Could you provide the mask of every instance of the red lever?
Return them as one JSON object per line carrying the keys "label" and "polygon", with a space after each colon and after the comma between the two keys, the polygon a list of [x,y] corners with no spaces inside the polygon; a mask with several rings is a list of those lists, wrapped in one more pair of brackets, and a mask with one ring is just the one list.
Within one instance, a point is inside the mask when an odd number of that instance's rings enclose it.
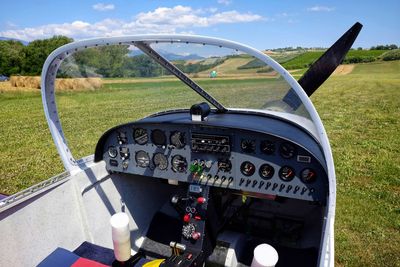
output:
{"label": "red lever", "polygon": [[189,214],[185,214],[183,218],[183,221],[187,223],[189,223],[191,216]]}
{"label": "red lever", "polygon": [[205,203],[206,201],[207,200],[203,197],[198,197],[197,200],[198,203],[201,204]]}

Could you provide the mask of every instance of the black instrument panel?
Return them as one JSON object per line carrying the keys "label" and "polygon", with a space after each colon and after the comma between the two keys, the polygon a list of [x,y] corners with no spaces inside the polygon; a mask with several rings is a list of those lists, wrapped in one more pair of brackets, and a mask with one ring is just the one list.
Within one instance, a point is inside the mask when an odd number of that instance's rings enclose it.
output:
{"label": "black instrument panel", "polygon": [[117,127],[108,132],[102,146],[102,157],[106,162],[106,167],[108,171],[134,174],[157,178],[170,179],[186,182],[192,182],[247,192],[300,199],[304,200],[325,202],[328,185],[326,172],[320,160],[307,147],[272,133],[227,127],[221,127],[206,125],[199,123],[176,123],[172,122],[156,123],[139,121]]}

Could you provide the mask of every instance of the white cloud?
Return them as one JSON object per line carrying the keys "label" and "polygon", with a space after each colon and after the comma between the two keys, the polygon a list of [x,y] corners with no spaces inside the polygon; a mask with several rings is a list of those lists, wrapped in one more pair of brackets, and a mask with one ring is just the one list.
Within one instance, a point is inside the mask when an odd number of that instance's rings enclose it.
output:
{"label": "white cloud", "polygon": [[101,3],[97,3],[92,6],[93,9],[99,11],[107,11],[112,10],[116,7],[112,4],[107,4]]}
{"label": "white cloud", "polygon": [[230,0],[217,0],[218,5],[219,4],[222,4],[227,6],[231,4],[233,2]]}
{"label": "white cloud", "polygon": [[128,21],[115,19],[107,19],[94,23],[90,23],[83,21],[75,21],[71,23],[55,24],[42,25],[37,27],[18,29],[11,29],[4,31],[0,31],[0,36],[4,36],[29,41],[36,39],[41,39],[50,37],[54,35],[65,35],[77,39],[96,37],[113,36],[151,33],[193,33],[193,28],[203,27],[207,27],[219,24],[242,23],[265,20],[262,16],[250,13],[241,13],[235,10],[211,13],[211,14],[200,9],[192,9],[191,7],[179,5],[171,8],[160,7],[152,11],[139,13],[133,19]]}
{"label": "white cloud", "polygon": [[335,7],[332,7],[320,6],[317,5],[312,7],[307,8],[308,11],[315,12],[327,12],[334,11],[335,9]]}

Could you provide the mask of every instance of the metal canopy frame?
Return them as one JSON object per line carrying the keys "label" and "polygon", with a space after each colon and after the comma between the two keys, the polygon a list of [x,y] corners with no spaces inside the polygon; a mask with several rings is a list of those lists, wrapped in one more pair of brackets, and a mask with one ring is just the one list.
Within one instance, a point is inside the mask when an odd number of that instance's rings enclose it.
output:
{"label": "metal canopy frame", "polygon": [[315,126],[325,158],[328,172],[329,186],[328,206],[324,224],[322,243],[322,250],[320,256],[320,266],[334,266],[334,223],[336,200],[336,180],[333,159],[329,142],[323,125],[315,108],[307,95],[295,79],[279,64],[267,55],[256,49],[239,43],[222,39],[210,37],[190,35],[177,35],[139,35],[90,39],[75,42],[62,46],[51,53],[46,60],[42,70],[41,83],[42,100],[45,114],[54,142],[59,153],[66,170],[73,174],[82,171],[79,161],[74,158],[68,146],[58,114],[55,95],[55,82],[57,71],[63,60],[73,53],[92,47],[115,45],[132,45],[144,43],[147,44],[168,42],[204,44],[223,47],[242,51],[262,61],[271,67],[282,76],[299,98],[310,115],[311,119]]}

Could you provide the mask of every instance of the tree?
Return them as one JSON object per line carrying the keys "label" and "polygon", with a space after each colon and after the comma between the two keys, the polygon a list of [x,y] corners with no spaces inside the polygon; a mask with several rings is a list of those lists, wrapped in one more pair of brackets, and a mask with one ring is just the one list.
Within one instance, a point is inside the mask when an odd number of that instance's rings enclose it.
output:
{"label": "tree", "polygon": [[29,75],[40,75],[43,65],[46,59],[51,52],[61,46],[65,44],[69,43],[73,41],[73,39],[63,36],[55,36],[49,39],[40,40],[36,40],[32,42],[25,46],[23,50],[25,55],[25,59],[22,65],[22,74]]}
{"label": "tree", "polygon": [[9,76],[15,74],[19,74],[21,71],[21,67],[23,63],[24,58],[23,45],[20,41],[8,40],[6,41],[0,41],[0,74]]}
{"label": "tree", "polygon": [[[89,77],[95,75],[99,75],[105,77],[124,77],[124,66],[127,55],[129,52],[128,45],[109,45],[111,46],[106,46],[90,48],[84,50],[76,53],[73,56],[82,76]],[[87,72],[91,69],[91,73]]]}

